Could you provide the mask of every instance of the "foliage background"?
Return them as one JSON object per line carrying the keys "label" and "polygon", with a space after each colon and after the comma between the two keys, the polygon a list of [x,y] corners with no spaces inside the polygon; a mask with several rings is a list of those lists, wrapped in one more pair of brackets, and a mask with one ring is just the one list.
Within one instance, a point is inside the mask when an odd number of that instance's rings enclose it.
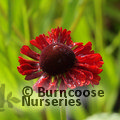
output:
{"label": "foliage background", "polygon": [[[25,44],[29,45],[33,49],[37,50],[31,46],[29,42],[30,40],[43,33],[47,34],[47,31],[58,26],[62,26],[62,27],[72,31],[71,36],[73,41],[81,42],[86,43],[90,40],[93,44],[93,49],[98,52],[103,56],[104,65],[103,66],[103,71],[100,75],[102,79],[101,80],[99,86],[96,86],[93,88],[89,85],[90,89],[95,89],[97,90],[101,89],[105,91],[105,96],[101,98],[90,98],[86,108],[84,106],[68,108],[67,110],[68,118],[70,120],[83,120],[95,114],[102,113],[109,113],[114,115],[112,116],[118,116],[116,120],[120,118],[115,112],[120,114],[120,52],[120,0],[18,0],[1,0],[0,3],[0,85],[5,83],[5,97],[12,91],[12,95],[20,99],[21,99],[21,92],[23,87],[28,85],[32,86],[35,80],[31,81],[25,81],[23,76],[19,74],[16,68],[19,66],[18,60],[18,56],[20,56],[20,48]],[[10,119],[19,120],[19,119],[24,120],[32,119],[39,120],[45,120],[46,115],[48,120],[60,120],[60,113],[59,109],[55,110],[51,108],[46,108],[46,112],[42,107],[37,108],[40,110],[36,110],[36,108],[30,107],[26,107],[22,108],[20,103],[14,104],[13,109],[7,107],[7,101],[4,107],[4,111],[0,112],[0,116],[1,120],[6,120]],[[100,119],[97,115],[92,120]]]}

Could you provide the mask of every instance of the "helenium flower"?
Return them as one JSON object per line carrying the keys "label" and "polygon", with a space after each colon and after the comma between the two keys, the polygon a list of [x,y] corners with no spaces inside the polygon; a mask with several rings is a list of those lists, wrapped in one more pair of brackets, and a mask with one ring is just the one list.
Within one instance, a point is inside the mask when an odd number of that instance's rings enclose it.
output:
{"label": "helenium flower", "polygon": [[22,46],[21,51],[21,53],[33,59],[34,60],[29,60],[25,59],[20,56],[19,59],[20,66],[16,67],[21,74],[26,76],[25,78],[26,80],[30,80],[35,78],[39,78],[37,82],[34,84],[33,88],[36,92],[38,87],[43,87],[47,89],[48,90],[56,90],[57,88],[60,90],[65,90],[69,88],[73,89],[79,86],[85,86],[90,84],[94,85],[98,85],[101,78],[98,74],[102,72],[102,69],[99,69],[102,67],[103,61],[101,55],[98,53],[94,53],[94,50],[90,50],[92,49],[92,44],[93,43],[89,42],[85,45],[84,46],[82,42],[73,42],[70,35],[71,31],[67,31],[66,29],[62,30],[62,28],[57,27],[59,28],[51,29],[51,32],[48,32],[49,35],[47,36],[43,34],[39,35],[36,39],[30,41],[31,44],[38,48],[41,52],[41,54],[36,52],[32,50],[26,45]]}

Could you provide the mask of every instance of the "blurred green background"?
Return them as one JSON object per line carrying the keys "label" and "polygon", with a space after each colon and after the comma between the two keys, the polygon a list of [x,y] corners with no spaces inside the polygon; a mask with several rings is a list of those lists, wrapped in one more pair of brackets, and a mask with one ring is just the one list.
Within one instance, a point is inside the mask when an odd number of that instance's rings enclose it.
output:
{"label": "blurred green background", "polygon": [[[21,100],[22,92],[22,88],[29,85],[32,86],[36,80],[30,81],[25,81],[23,76],[19,74],[17,70],[17,66],[19,66],[18,60],[18,56],[20,56],[20,48],[25,44],[30,46],[34,51],[34,47],[30,45],[29,41],[34,38],[40,34],[45,33],[58,26],[71,30],[71,37],[74,42],[82,42],[85,44],[90,40],[93,44],[93,49],[101,54],[103,58],[104,63],[103,68],[103,72],[99,75],[101,76],[101,80],[99,85],[92,88],[90,84],[89,89],[93,89],[98,90],[102,89],[105,93],[104,97],[89,98],[89,102],[87,104],[87,110],[84,106],[76,107],[68,107],[67,112],[68,120],[100,120],[104,119],[109,120],[113,117],[113,120],[120,120],[120,57],[120,0],[1,0],[0,3],[0,86],[3,84],[5,85],[5,100],[12,96],[17,98]],[[46,118],[49,120],[60,120],[60,112],[58,107],[57,110],[50,108],[46,108],[46,110],[42,107],[37,108],[33,107],[22,107],[18,99],[12,101],[13,107],[9,102],[9,106],[7,100],[4,105],[0,110],[0,120],[9,120],[7,119],[15,120],[45,120]],[[3,96],[2,92],[2,88],[0,87],[0,101]],[[100,119],[100,114],[104,113],[104,117]],[[108,112],[112,115],[107,115]],[[88,117],[93,116],[92,119]]]}

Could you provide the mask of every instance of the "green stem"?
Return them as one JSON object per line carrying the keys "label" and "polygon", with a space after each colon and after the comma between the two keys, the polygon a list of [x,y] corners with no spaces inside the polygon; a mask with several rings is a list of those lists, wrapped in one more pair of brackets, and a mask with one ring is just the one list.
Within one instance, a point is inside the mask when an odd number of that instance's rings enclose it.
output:
{"label": "green stem", "polygon": [[[19,39],[24,42],[25,40],[24,36],[22,34],[17,27],[13,24],[12,23],[12,28],[14,32],[16,35],[16,37],[17,35]],[[1,5],[0,6],[0,12],[5,19],[6,20],[8,20],[8,17],[5,12]]]}
{"label": "green stem", "polygon": [[94,0],[95,13],[96,23],[96,30],[95,34],[96,42],[97,50],[102,51],[103,49],[103,26],[102,13],[102,0]]}
{"label": "green stem", "polygon": [[80,7],[79,13],[78,16],[73,23],[73,24],[70,29],[72,30],[72,34],[74,32],[82,16],[85,9],[86,5],[89,0],[84,0],[81,6]]}
{"label": "green stem", "polygon": [[[119,47],[118,50],[119,48],[118,53],[118,59],[119,63],[118,61],[118,66],[120,66],[120,45],[119,43]],[[120,80],[120,67],[118,67],[118,77]],[[119,33],[120,35],[120,32]],[[120,38],[120,37],[119,36],[119,38]],[[120,82],[119,83],[120,85]]]}
{"label": "green stem", "polygon": [[25,2],[24,1],[22,8],[23,18],[24,28],[25,40],[25,44],[29,45],[30,36],[29,32],[30,34],[28,21],[27,11],[27,7]]}
{"label": "green stem", "polygon": [[60,112],[61,120],[67,120],[66,114],[66,110],[65,106],[60,106]]}

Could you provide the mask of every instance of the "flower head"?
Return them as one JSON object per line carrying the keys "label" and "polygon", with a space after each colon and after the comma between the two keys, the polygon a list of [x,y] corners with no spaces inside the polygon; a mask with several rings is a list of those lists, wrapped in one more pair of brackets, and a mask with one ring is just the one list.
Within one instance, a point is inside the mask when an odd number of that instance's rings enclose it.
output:
{"label": "flower head", "polygon": [[84,46],[82,42],[77,43],[77,42],[73,43],[70,36],[71,31],[67,31],[66,29],[62,30],[62,28],[57,27],[59,28],[51,29],[51,32],[48,32],[49,36],[45,36],[44,34],[38,36],[35,40],[31,40],[30,43],[36,47],[41,51],[41,54],[35,52],[25,45],[21,47],[21,53],[35,60],[29,60],[25,59],[20,56],[19,59],[20,66],[17,67],[18,71],[23,75],[26,75],[25,80],[30,80],[35,78],[39,78],[37,82],[34,84],[33,89],[36,91],[38,87],[44,87],[48,90],[54,90],[58,88],[60,89],[58,90],[67,90],[65,89],[70,88],[72,89],[79,86],[89,85],[90,84],[94,85],[98,85],[101,78],[97,75],[102,72],[102,69],[100,69],[102,66],[103,62],[102,58],[100,54],[96,53],[92,50],[92,44],[93,43],[89,42],[85,45]]}

